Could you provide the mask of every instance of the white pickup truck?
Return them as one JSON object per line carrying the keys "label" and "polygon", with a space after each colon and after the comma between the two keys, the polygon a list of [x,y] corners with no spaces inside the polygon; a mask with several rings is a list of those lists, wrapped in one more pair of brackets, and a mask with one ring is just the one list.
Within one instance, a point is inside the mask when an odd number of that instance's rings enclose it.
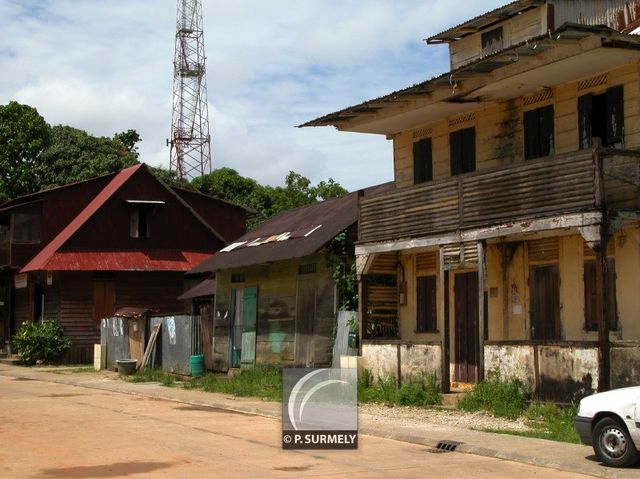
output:
{"label": "white pickup truck", "polygon": [[578,413],[574,420],[575,427],[583,443],[591,445],[599,459],[608,466],[617,467],[630,467],[640,462],[640,386],[609,391],[588,396],[580,401]]}

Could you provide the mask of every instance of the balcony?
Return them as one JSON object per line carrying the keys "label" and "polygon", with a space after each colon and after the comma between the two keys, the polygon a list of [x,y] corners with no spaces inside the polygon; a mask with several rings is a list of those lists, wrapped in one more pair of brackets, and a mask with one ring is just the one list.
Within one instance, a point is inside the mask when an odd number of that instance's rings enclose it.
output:
{"label": "balcony", "polygon": [[586,150],[518,163],[495,169],[485,170],[417,185],[360,199],[360,243],[425,237],[516,221],[591,211],[622,209],[637,210],[640,205],[640,151],[598,149]]}

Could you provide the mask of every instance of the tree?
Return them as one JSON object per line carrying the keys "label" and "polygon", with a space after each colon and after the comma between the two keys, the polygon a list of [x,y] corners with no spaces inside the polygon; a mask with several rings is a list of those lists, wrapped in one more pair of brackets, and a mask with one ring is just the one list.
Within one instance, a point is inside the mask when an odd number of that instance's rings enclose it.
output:
{"label": "tree", "polygon": [[311,204],[318,201],[345,194],[348,192],[332,179],[320,182],[317,186],[313,186],[309,179],[295,172],[291,171],[286,175],[284,187],[279,186],[275,187],[259,184],[256,180],[242,176],[232,168],[225,167],[215,170],[210,174],[192,179],[191,185],[198,191],[255,210],[259,216],[249,222],[249,228],[255,227],[261,222],[282,211]]}
{"label": "tree", "polygon": [[136,143],[129,143],[136,137],[139,141],[139,136],[133,129],[125,133],[127,144],[119,138],[118,133],[114,138],[102,137],[95,137],[82,130],[70,126],[58,125],[51,129],[52,134],[50,145],[43,153],[40,161],[36,164],[35,173],[38,179],[38,189],[42,189],[84,180],[103,175],[117,172],[124,168],[137,164],[137,152],[132,151]]}
{"label": "tree", "polygon": [[170,186],[182,188],[187,189],[194,189],[192,185],[186,180],[178,177],[176,172],[171,170],[166,169],[161,166],[155,167],[150,167],[155,176],[166,184]]}
{"label": "tree", "polygon": [[6,105],[0,105],[0,202],[12,198],[39,190],[38,180],[33,171],[39,163],[45,149],[49,146],[51,139],[51,128],[35,108],[12,101]]}
{"label": "tree", "polygon": [[132,154],[138,159],[139,155],[137,143],[141,141],[141,138],[137,131],[133,129],[130,129],[124,132],[114,134],[113,140],[119,142]]}

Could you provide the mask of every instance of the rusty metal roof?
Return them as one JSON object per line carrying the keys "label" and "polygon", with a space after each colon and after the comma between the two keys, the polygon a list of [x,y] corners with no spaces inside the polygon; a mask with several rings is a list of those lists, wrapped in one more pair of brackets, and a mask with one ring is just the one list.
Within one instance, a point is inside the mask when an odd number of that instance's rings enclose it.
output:
{"label": "rusty metal roof", "polygon": [[179,300],[183,300],[196,298],[201,297],[211,296],[215,295],[216,285],[215,279],[206,279],[188,290],[181,295],[176,298]]}
{"label": "rusty metal roof", "polygon": [[[44,269],[52,271],[182,271],[186,272],[210,256],[210,252],[178,251],[171,249],[156,249],[140,250],[132,251],[80,251],[62,252],[58,251],[49,256],[40,268],[30,269],[28,270]],[[27,270],[28,264],[22,271]]]}
{"label": "rusty metal roof", "polygon": [[368,196],[392,188],[393,183],[387,183],[318,203],[283,212],[275,216],[235,241],[236,248],[232,249],[233,244],[215,254],[189,272],[200,273],[248,266],[304,257],[316,252],[339,233],[355,223],[358,218],[358,199],[360,195]]}
{"label": "rusty metal roof", "polygon": [[425,40],[428,44],[451,42],[505,20],[537,6],[545,4],[546,0],[517,0],[469,20],[436,35],[431,36]]}

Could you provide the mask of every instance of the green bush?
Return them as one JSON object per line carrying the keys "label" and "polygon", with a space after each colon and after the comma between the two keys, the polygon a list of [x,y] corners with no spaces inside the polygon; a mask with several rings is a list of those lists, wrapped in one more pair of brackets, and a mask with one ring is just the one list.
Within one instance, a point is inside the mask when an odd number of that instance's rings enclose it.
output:
{"label": "green bush", "polygon": [[64,337],[64,332],[62,327],[57,321],[44,321],[39,323],[25,323],[13,337],[13,342],[17,348],[21,360],[27,364],[34,364],[37,362],[50,363],[60,358],[71,346],[71,341]]}
{"label": "green bush", "polygon": [[473,390],[468,393],[463,399],[458,402],[458,407],[463,410],[468,411],[476,411],[481,410],[488,411],[496,416],[512,419],[518,418],[525,411],[525,404],[531,394],[524,388],[520,381],[514,378],[503,382],[497,374],[491,377],[478,383]]}

